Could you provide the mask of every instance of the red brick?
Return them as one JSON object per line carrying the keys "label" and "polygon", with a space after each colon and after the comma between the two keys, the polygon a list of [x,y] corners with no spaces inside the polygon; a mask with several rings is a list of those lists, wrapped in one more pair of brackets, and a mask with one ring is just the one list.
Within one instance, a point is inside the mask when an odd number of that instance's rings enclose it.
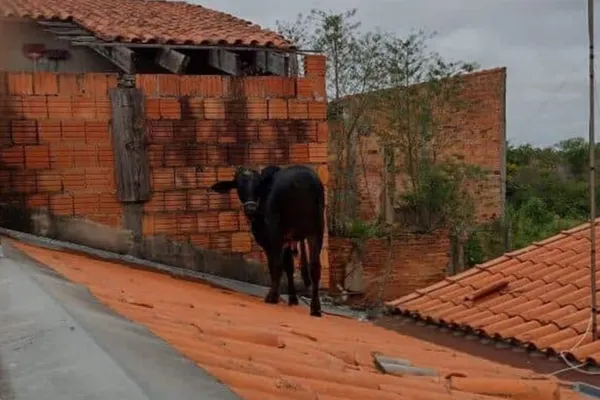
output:
{"label": "red brick", "polygon": [[107,98],[103,98],[97,97],[95,100],[96,107],[96,111],[97,119],[100,120],[107,121],[111,118],[112,114],[112,108],[110,100]]}
{"label": "red brick", "polygon": [[206,233],[217,232],[219,229],[219,218],[217,212],[208,212],[204,213],[197,213],[197,229],[199,233]]}
{"label": "red brick", "polygon": [[170,74],[158,74],[158,82],[159,96],[178,97],[180,94],[180,80],[179,76]]}
{"label": "red brick", "polygon": [[227,165],[227,149],[226,145],[206,145],[206,151],[207,155],[208,165],[213,166],[220,166]]}
{"label": "red brick", "polygon": [[155,74],[143,74],[141,75],[136,75],[136,87],[142,90],[145,96],[153,97],[158,96],[159,92],[158,83],[158,76]]}
{"label": "red brick", "polygon": [[328,160],[328,149],[326,143],[309,143],[309,163],[326,163]]}
{"label": "red brick", "polygon": [[174,168],[155,168],[151,170],[152,182],[152,186],[153,190],[167,190],[175,188],[175,181]]}
{"label": "red brick", "polygon": [[[296,139],[300,142],[316,142],[318,138],[317,122],[311,121],[298,121],[296,128]],[[291,139],[293,142],[293,136]]]}
{"label": "red brick", "polygon": [[174,143],[165,145],[165,166],[170,167],[184,167],[187,165],[188,149],[186,144],[180,144]]}
{"label": "red brick", "polygon": [[25,157],[24,146],[14,146],[6,148],[0,149],[1,159],[4,168],[25,168]]}
{"label": "red brick", "polygon": [[14,144],[38,144],[37,129],[37,125],[36,121],[30,120],[12,120],[11,123],[12,139]]}
{"label": "red brick", "polygon": [[184,168],[175,168],[175,184],[176,188],[181,189],[190,189],[196,187],[196,167],[188,167]]}
{"label": "red brick", "polygon": [[64,141],[67,141],[71,143],[77,143],[84,144],[86,140],[86,134],[85,123],[82,121],[62,121],[61,124],[62,137]]}
{"label": "red brick", "polygon": [[49,209],[50,204],[49,201],[49,196],[46,194],[41,194],[37,193],[39,194],[34,194],[27,197],[27,207],[33,209]]}
{"label": "red brick", "polygon": [[61,130],[61,125],[60,121],[38,121],[38,127],[39,143],[55,143],[60,142],[62,137]]}
{"label": "red brick", "polygon": [[181,106],[177,98],[161,98],[159,103],[160,111],[161,118],[172,120],[176,120],[181,118]]}
{"label": "red brick", "polygon": [[313,99],[313,83],[311,77],[300,77],[296,79],[296,96],[300,99]]}
{"label": "red brick", "polygon": [[24,96],[23,101],[23,114],[25,118],[32,119],[48,119],[48,109],[47,105],[46,96]]}
{"label": "red brick", "polygon": [[254,144],[250,145],[249,154],[249,160],[248,160],[250,164],[255,165],[268,164],[271,160],[270,153],[271,155],[272,144],[268,143],[262,143],[258,144]]}
{"label": "red brick", "polygon": [[94,168],[86,168],[85,171],[86,188],[97,191],[111,191],[115,189],[115,184],[114,171],[110,165],[109,167],[103,166]]}
{"label": "red brick", "polygon": [[283,77],[274,76],[270,77],[264,77],[265,92],[265,96],[269,98],[286,98],[295,96],[295,79],[291,78]]}
{"label": "red brick", "polygon": [[99,165],[106,166],[110,166],[114,165],[114,155],[113,150],[111,145],[98,144],[98,159]]}
{"label": "red brick", "polygon": [[204,116],[204,103],[203,99],[195,97],[190,98],[181,99],[182,105],[182,118],[202,119]]}
{"label": "red brick", "polygon": [[237,140],[239,143],[256,142],[259,136],[258,132],[259,130],[259,121],[255,121],[245,120],[246,121],[241,121],[237,123]]}
{"label": "red brick", "polygon": [[62,191],[63,186],[62,183],[62,175],[59,171],[55,170],[47,170],[43,171],[39,171],[37,175],[37,184],[39,192],[57,192]]}
{"label": "red brick", "polygon": [[10,193],[11,189],[10,188],[11,184],[11,180],[10,173],[8,170],[0,170],[0,193]]}
{"label": "red brick", "polygon": [[269,99],[268,102],[268,119],[288,119],[288,102],[283,99]]}
{"label": "red brick", "polygon": [[108,92],[108,75],[103,73],[88,73],[83,74],[82,80],[82,84],[83,94],[93,97],[100,97],[107,96]]}
{"label": "red brick", "polygon": [[72,110],[73,118],[77,119],[88,120],[94,120],[97,118],[96,103],[95,98],[92,98],[84,96],[77,96],[73,97],[72,104]]}
{"label": "red brick", "polygon": [[82,191],[86,189],[86,184],[85,169],[71,169],[69,170],[63,170],[62,173],[63,190],[70,192],[77,192]]}
{"label": "red brick", "polygon": [[110,143],[111,141],[109,130],[109,125],[105,122],[95,122],[87,121],[84,126],[85,132],[85,139],[86,143],[90,144],[103,143]]}
{"label": "red brick", "polygon": [[147,147],[147,152],[149,164],[152,167],[165,167],[165,162],[164,145],[158,144],[152,144]]}
{"label": "red brick", "polygon": [[252,238],[249,233],[245,232],[236,232],[232,234],[231,242],[232,240],[231,249],[233,252],[246,253],[250,252],[252,248]]}
{"label": "red brick", "polygon": [[0,72],[0,95],[4,95],[8,94],[8,72]]}
{"label": "red brick", "polygon": [[68,194],[57,194],[50,197],[50,209],[53,214],[58,215],[73,215],[74,211],[73,199],[72,195]]}
{"label": "red brick", "polygon": [[249,144],[244,144],[237,143],[228,145],[228,156],[227,163],[231,165],[241,165],[245,164],[248,159],[249,155]]}
{"label": "red brick", "polygon": [[225,103],[222,99],[210,98],[206,98],[204,101],[204,118],[211,120],[222,120],[226,118],[226,114]]}
{"label": "red brick", "polygon": [[238,215],[238,219],[240,230],[241,231],[245,232],[249,232],[250,230],[249,222],[247,218],[243,212],[239,212]]}
{"label": "red brick", "polygon": [[165,211],[165,193],[161,192],[153,191],[150,200],[144,204],[144,212],[161,212]]}
{"label": "red brick", "polygon": [[316,120],[325,120],[327,117],[327,104],[324,102],[318,102],[314,101],[308,103],[308,118]]}
{"label": "red brick", "polygon": [[197,214],[179,214],[176,216],[177,224],[177,232],[180,234],[186,234],[195,233],[197,230]]}
{"label": "red brick", "polygon": [[74,209],[74,215],[87,215],[94,214],[99,212],[99,195],[92,193],[81,193],[73,195]]}
{"label": "red brick", "polygon": [[317,141],[320,142],[327,142],[328,140],[328,123],[326,122],[318,122],[317,127]]}
{"label": "red brick", "polygon": [[290,144],[289,150],[290,154],[290,161],[293,163],[306,163],[310,162],[309,159],[309,148],[307,143],[299,143],[297,144]]}
{"label": "red brick", "polygon": [[205,249],[210,247],[210,236],[207,234],[192,234],[189,239],[191,244],[200,248]]}
{"label": "red brick", "polygon": [[267,121],[259,124],[259,133],[258,137],[261,142],[272,143],[278,140],[278,135],[277,126],[271,122]]}
{"label": "red brick", "polygon": [[217,173],[215,168],[207,167],[197,169],[196,175],[197,185],[198,188],[208,188],[214,184],[217,180]]}
{"label": "red brick", "polygon": [[9,94],[24,95],[30,95],[34,94],[33,85],[33,74],[28,72],[9,72],[7,77],[7,81],[8,89]]}
{"label": "red brick", "polygon": [[224,194],[209,192],[208,197],[209,209],[216,211],[222,211],[227,210],[231,208],[231,200],[229,194]]}
{"label": "red brick", "polygon": [[288,100],[288,111],[290,119],[308,119],[308,102],[294,99],[290,99],[292,100]]}
{"label": "red brick", "polygon": [[248,102],[244,99],[234,99],[232,100],[227,100],[225,103],[225,118],[229,120],[233,120],[237,121],[247,119],[248,117],[248,108],[247,106]]}
{"label": "red brick", "polygon": [[26,169],[46,169],[50,168],[49,147],[44,145],[37,146],[26,146],[25,151]]}
{"label": "red brick", "polygon": [[59,143],[55,144],[50,144],[50,160],[51,168],[70,168],[74,166],[73,145],[68,143]]}
{"label": "red brick", "polygon": [[11,132],[10,125],[11,125],[9,120],[0,120],[0,148],[7,147],[11,146],[12,144]]}
{"label": "red brick", "polygon": [[58,86],[58,94],[61,96],[70,96],[83,94],[83,74],[67,73],[61,73],[57,74]]}
{"label": "red brick", "polygon": [[23,100],[24,96],[14,96],[2,95],[0,98],[0,115],[3,115],[4,118],[24,118],[24,102]]}
{"label": "red brick", "polygon": [[47,96],[48,115],[50,119],[60,120],[71,119],[73,116],[73,108],[72,97],[68,96]]}
{"label": "red brick", "polygon": [[160,99],[158,98],[147,98],[146,96],[145,101],[145,109],[146,117],[149,119],[160,119],[161,115],[160,110]]}
{"label": "red brick", "polygon": [[74,166],[78,168],[96,167],[100,165],[98,159],[98,149],[97,145],[79,144],[75,144],[73,150],[73,154]]}
{"label": "red brick", "polygon": [[215,250],[228,252],[231,251],[231,233],[210,233],[210,247]]}
{"label": "red brick", "polygon": [[237,142],[237,135],[238,125],[231,121],[221,121],[217,123],[216,127],[218,135],[218,142],[222,144],[228,144]]}
{"label": "red brick", "polygon": [[261,98],[265,98],[265,81],[264,77],[257,77],[251,76],[249,77],[244,77],[242,81],[244,96],[250,98],[256,97]]}
{"label": "red brick", "polygon": [[216,121],[210,120],[200,120],[196,122],[196,141],[200,143],[216,143],[218,140],[218,133],[216,127]]}
{"label": "red brick", "polygon": [[120,214],[122,210],[121,204],[118,201],[114,193],[101,193],[100,196],[99,208],[99,212],[103,214]]}
{"label": "red brick", "polygon": [[173,121],[150,121],[148,125],[147,135],[149,143],[172,143],[174,136],[174,128]]}
{"label": "red brick", "polygon": [[282,164],[284,165],[292,162],[291,159],[290,150],[289,146],[280,145],[272,149],[271,158],[271,163],[278,164]]}
{"label": "red brick", "polygon": [[208,195],[205,189],[200,189],[198,190],[190,190],[187,195],[187,210],[194,211],[200,211],[204,212],[209,210],[208,203]]}
{"label": "red brick", "polygon": [[267,101],[263,99],[246,99],[247,114],[247,118],[253,120],[262,120],[267,119],[268,115]]}
{"label": "red brick", "polygon": [[327,97],[326,88],[326,81],[325,77],[314,77],[310,77],[312,85],[312,93],[315,100],[320,101],[326,101]]}
{"label": "red brick", "polygon": [[20,170],[22,171],[11,171],[11,187],[14,192],[19,193],[33,193],[37,191],[37,185],[36,172],[34,171]]}
{"label": "red brick", "polygon": [[192,120],[182,120],[178,121],[174,121],[173,127],[174,133],[174,141],[179,142],[191,144],[196,142],[196,121]]}
{"label": "red brick", "polygon": [[182,190],[177,191],[169,191],[165,192],[165,211],[169,212],[184,211],[186,210],[187,198],[186,191]]}
{"label": "red brick", "polygon": [[155,220],[154,215],[150,215],[146,214],[142,216],[142,235],[145,236],[151,236],[155,234],[154,225],[155,227]]}
{"label": "red brick", "polygon": [[234,232],[239,230],[238,213],[233,211],[223,211],[218,214],[219,222],[219,231],[224,232]]}
{"label": "red brick", "polygon": [[207,152],[206,145],[202,144],[195,144],[193,145],[188,145],[187,158],[187,165],[207,165]]}
{"label": "red brick", "polygon": [[319,77],[325,76],[326,70],[326,57],[323,55],[306,55],[304,58],[304,75],[307,76],[321,76]]}
{"label": "red brick", "polygon": [[173,215],[169,214],[154,214],[154,234],[177,234],[177,223],[176,219]]}
{"label": "red brick", "polygon": [[56,95],[59,93],[58,82],[58,78],[56,73],[48,72],[36,72],[33,76],[34,80],[33,84],[34,88],[34,93],[41,95]]}

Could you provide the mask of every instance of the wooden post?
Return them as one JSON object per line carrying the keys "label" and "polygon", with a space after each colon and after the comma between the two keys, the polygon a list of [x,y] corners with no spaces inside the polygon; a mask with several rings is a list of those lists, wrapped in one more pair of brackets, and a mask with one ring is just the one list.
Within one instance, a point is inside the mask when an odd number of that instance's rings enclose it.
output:
{"label": "wooden post", "polygon": [[135,239],[131,251],[134,255],[139,255],[142,236],[143,203],[149,200],[151,194],[150,173],[145,140],[145,118],[143,93],[139,89],[132,87],[134,83],[130,76],[122,76],[118,87],[109,89],[112,106],[112,124],[111,129],[114,157],[117,192],[117,198],[123,205],[123,212],[122,227],[132,232]]}
{"label": "wooden post", "polygon": [[135,203],[148,201],[151,189],[148,162],[145,140],[145,115],[143,107],[144,99],[142,92],[138,89],[118,87],[110,89],[110,96],[112,104],[112,139],[114,154],[117,191],[117,199],[123,203]]}

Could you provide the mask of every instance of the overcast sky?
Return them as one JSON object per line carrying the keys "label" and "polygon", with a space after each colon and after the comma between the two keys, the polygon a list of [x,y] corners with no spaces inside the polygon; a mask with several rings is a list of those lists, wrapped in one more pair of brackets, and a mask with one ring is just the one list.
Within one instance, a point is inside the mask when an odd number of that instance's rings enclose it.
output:
{"label": "overcast sky", "polygon": [[312,7],[340,11],[355,7],[359,9],[358,16],[366,29],[378,27],[404,36],[413,28],[435,30],[440,34],[429,45],[447,58],[478,62],[482,68],[507,66],[507,137],[513,143],[530,143],[538,145],[551,145],[563,139],[576,136],[588,137],[587,120],[588,111],[587,65],[587,2],[582,0],[311,0],[192,0],[207,7],[230,13],[273,29],[277,20],[294,20],[299,12],[308,13]]}

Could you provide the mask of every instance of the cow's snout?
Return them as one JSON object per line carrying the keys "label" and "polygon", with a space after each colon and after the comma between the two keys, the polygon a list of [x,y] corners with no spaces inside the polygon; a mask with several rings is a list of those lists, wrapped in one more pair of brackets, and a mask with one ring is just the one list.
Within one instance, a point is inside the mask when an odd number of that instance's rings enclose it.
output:
{"label": "cow's snout", "polygon": [[254,214],[257,210],[258,206],[256,203],[252,202],[248,202],[243,205],[243,210],[246,215],[250,216]]}

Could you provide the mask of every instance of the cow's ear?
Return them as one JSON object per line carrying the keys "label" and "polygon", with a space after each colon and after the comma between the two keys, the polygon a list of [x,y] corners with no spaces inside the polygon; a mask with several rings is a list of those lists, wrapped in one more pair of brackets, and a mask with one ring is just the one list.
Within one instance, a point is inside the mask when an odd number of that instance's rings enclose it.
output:
{"label": "cow's ear", "polygon": [[219,193],[226,193],[237,187],[236,182],[232,180],[233,181],[220,181],[214,184],[210,187],[210,190]]}

